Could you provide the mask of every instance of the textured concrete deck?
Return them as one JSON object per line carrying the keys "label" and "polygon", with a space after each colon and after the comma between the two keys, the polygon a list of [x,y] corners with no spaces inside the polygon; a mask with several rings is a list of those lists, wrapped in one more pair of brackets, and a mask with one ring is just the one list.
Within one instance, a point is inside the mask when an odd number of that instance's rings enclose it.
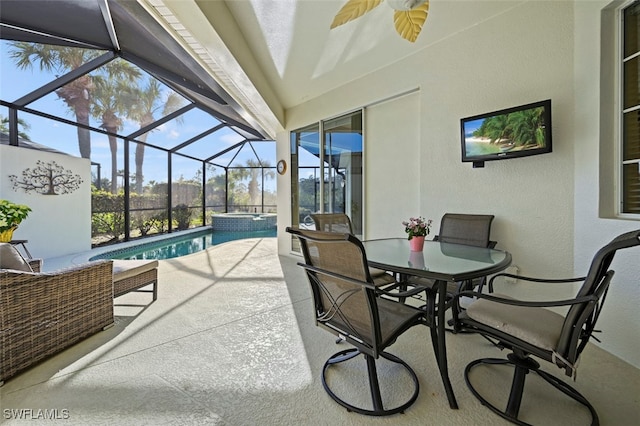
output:
{"label": "textured concrete deck", "polygon": [[[450,410],[437,373],[427,328],[415,326],[389,349],[406,361],[418,372],[421,389],[417,402],[405,413],[387,418],[371,418],[348,412],[327,397],[320,381],[320,371],[326,359],[339,349],[332,336],[314,325],[308,284],[294,258],[277,256],[275,238],[235,240],[189,256],[160,261],[159,299],[151,304],[151,295],[131,293],[116,299],[116,326],[92,337],[8,381],[0,390],[1,421],[6,424],[123,425],[425,425],[493,425],[508,424],[475,401],[464,383],[462,372],[468,362],[482,356],[499,357],[505,355],[476,335],[447,335],[451,379],[461,409]],[[602,425],[633,425],[640,416],[640,372],[592,344],[585,350],[575,385],[597,408]],[[540,386],[534,375],[532,399],[524,401],[522,411],[542,414],[528,419],[536,424],[588,424],[586,412],[579,405]],[[510,383],[508,378],[499,376],[487,382],[487,391],[497,393]],[[16,416],[56,415],[59,420],[40,420],[27,423]],[[349,393],[367,396],[363,381]],[[381,375],[395,376],[395,369],[382,365]],[[398,384],[387,392],[393,395],[403,393]],[[560,377],[559,370],[547,369]]]}

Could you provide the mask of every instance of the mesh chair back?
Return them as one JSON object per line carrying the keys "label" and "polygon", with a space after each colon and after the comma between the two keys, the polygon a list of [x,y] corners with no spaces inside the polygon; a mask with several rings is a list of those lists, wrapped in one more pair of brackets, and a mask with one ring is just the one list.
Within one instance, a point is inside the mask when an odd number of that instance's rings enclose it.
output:
{"label": "mesh chair back", "polygon": [[598,251],[592,260],[590,268],[577,297],[588,297],[589,301],[573,305],[567,313],[556,352],[572,363],[576,361],[589,339],[602,308],[613,272],[608,270],[612,262],[617,250],[640,245],[640,229],[619,235]]}
{"label": "mesh chair back", "polygon": [[343,213],[325,213],[321,214],[314,214],[310,215],[314,222],[317,230],[321,231],[330,232],[346,233],[353,234],[352,224],[349,217]]}
{"label": "mesh chair back", "polygon": [[[311,266],[317,270],[306,269],[313,293],[317,323],[344,337],[364,350],[375,356],[380,339],[379,328],[373,325],[379,323],[377,307],[371,279],[368,270],[366,256],[361,243],[350,234],[341,234],[321,231],[288,230],[299,238],[306,264]],[[371,283],[371,288],[365,285]],[[358,344],[363,344],[364,348]]]}
{"label": "mesh chair back", "polygon": [[489,247],[490,243],[490,234],[491,226],[494,216],[490,215],[462,214],[446,213],[442,218],[439,234],[433,239],[441,242],[450,243],[462,244],[481,247]]}

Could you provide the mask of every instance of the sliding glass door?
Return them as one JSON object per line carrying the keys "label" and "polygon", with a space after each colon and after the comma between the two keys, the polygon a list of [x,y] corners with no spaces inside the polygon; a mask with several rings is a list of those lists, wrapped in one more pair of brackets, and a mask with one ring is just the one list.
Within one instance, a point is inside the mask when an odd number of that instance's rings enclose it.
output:
{"label": "sliding glass door", "polygon": [[350,218],[356,235],[362,236],[363,163],[362,158],[363,151],[362,111],[323,122],[322,132],[324,141],[322,164],[324,171],[323,212],[346,213]]}
{"label": "sliding glass door", "polygon": [[362,110],[321,122],[292,132],[290,136],[291,145],[292,225],[313,228],[313,223],[309,215],[313,213],[345,213],[351,218],[355,235],[362,236],[363,225],[362,221],[363,191],[363,141]]}

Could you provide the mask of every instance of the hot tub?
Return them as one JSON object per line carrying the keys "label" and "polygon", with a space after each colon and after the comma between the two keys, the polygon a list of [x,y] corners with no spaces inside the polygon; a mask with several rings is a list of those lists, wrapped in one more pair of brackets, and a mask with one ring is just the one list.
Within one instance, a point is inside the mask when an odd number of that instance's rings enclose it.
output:
{"label": "hot tub", "polygon": [[214,231],[255,231],[275,229],[277,226],[277,215],[273,213],[224,213],[212,215],[212,227]]}

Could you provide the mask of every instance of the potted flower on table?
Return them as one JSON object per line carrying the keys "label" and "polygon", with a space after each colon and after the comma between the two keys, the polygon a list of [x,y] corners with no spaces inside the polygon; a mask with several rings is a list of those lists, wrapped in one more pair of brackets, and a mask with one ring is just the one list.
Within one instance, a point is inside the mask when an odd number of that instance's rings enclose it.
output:
{"label": "potted flower on table", "polygon": [[407,221],[403,221],[402,223],[405,227],[405,231],[408,235],[411,251],[422,251],[424,244],[425,237],[429,234],[432,222],[431,218],[427,220],[420,216],[418,217],[412,217]]}
{"label": "potted flower on table", "polygon": [[31,210],[31,208],[25,205],[15,203],[2,199],[0,202],[0,242],[9,242],[12,240],[13,232],[18,226],[28,215]]}

